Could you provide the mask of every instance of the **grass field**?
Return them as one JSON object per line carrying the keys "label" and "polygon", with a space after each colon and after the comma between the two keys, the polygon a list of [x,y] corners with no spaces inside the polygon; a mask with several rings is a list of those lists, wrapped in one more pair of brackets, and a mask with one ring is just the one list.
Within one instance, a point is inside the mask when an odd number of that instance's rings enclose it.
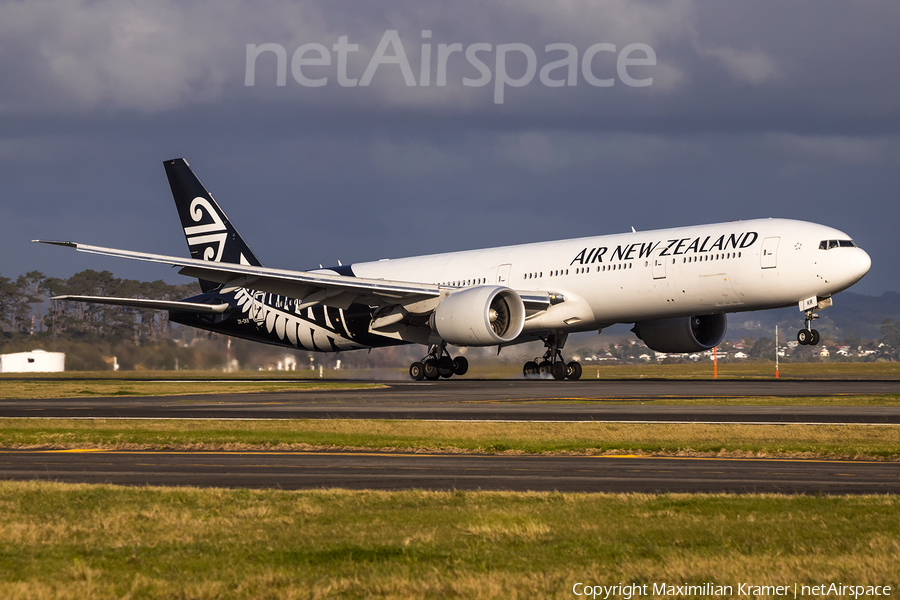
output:
{"label": "grass field", "polygon": [[0,399],[36,399],[92,397],[139,396],[161,396],[203,394],[222,394],[318,390],[329,389],[372,389],[380,385],[343,381],[320,380],[300,381],[239,381],[222,379],[209,381],[157,380],[116,379],[68,380],[55,379],[43,380],[0,380]]}
{"label": "grass field", "polygon": [[0,597],[7,599],[168,598],[224,599],[239,598],[570,598],[574,584],[713,584],[732,587],[732,596],[737,596],[738,585],[817,585],[824,583],[900,586],[900,499],[892,496],[816,497],[693,495],[641,495],[467,492],[268,491],[177,488],[135,488],[0,481]]}
{"label": "grass field", "polygon": [[487,453],[510,452],[522,453],[635,454],[713,456],[806,457],[881,460],[900,460],[900,426],[838,425],[714,425],[683,423],[661,424],[435,422],[386,420],[297,420],[283,421],[57,420],[0,419],[0,448],[69,448],[255,450],[358,449]]}

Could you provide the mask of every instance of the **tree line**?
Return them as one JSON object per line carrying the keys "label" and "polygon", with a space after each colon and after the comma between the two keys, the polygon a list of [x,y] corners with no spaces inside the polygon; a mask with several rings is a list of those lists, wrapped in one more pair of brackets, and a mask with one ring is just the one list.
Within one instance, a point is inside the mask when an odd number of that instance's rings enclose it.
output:
{"label": "tree line", "polygon": [[171,330],[167,312],[99,304],[49,300],[53,297],[64,295],[85,295],[176,300],[200,293],[197,284],[170,285],[161,280],[149,282],[118,278],[108,271],[84,270],[67,279],[48,277],[39,271],[31,271],[14,279],[0,276],[0,331],[8,338],[16,335],[46,332],[53,336],[64,336],[70,334],[91,334],[102,336],[143,338],[155,341],[170,337]]}

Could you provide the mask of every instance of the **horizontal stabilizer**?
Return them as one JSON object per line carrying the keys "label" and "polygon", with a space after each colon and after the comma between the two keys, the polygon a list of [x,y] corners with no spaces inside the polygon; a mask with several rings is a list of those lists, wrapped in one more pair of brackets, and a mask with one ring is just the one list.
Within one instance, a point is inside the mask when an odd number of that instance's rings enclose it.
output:
{"label": "horizontal stabilizer", "polygon": [[51,298],[51,300],[60,300],[125,306],[135,308],[213,314],[223,313],[230,306],[226,303],[212,304],[207,304],[177,301],[108,297],[72,295],[64,295]]}

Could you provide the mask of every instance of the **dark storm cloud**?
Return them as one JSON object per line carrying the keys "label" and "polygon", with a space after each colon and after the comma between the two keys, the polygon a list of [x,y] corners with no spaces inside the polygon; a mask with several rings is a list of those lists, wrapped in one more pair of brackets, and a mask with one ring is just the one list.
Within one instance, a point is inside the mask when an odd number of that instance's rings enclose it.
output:
{"label": "dark storm cloud", "polygon": [[[35,267],[62,276],[83,268],[108,268],[123,276],[179,278],[162,268],[124,264],[26,244],[30,237],[55,237],[168,253],[184,253],[160,161],[185,155],[263,258],[274,266],[289,268],[555,238],[763,216],[786,216],[822,222],[846,230],[873,254],[874,268],[859,289],[872,293],[896,288],[892,254],[900,157],[898,67],[900,7],[896,3],[762,2],[453,2],[232,2],[31,2],[0,5],[0,175],[3,185],[0,274],[11,276]],[[431,43],[433,61],[439,44],[525,44],[535,51],[539,67],[562,56],[544,52],[546,44],[571,43],[581,54],[593,44],[648,44],[656,54],[656,65],[630,67],[632,77],[654,79],[649,87],[629,87],[618,75],[615,54],[600,52],[592,64],[597,76],[617,78],[612,88],[588,85],[580,68],[575,86],[546,87],[537,75],[524,87],[505,86],[503,104],[496,104],[495,79],[483,87],[466,87],[461,80],[480,76],[461,52],[450,56],[446,87],[437,87],[434,66],[429,86],[407,86],[399,66],[381,65],[367,87],[342,87],[336,80],[336,53],[331,65],[303,67],[308,77],[328,77],[328,84],[315,88],[297,84],[287,64],[285,86],[276,86],[275,54],[265,53],[256,62],[256,85],[245,86],[247,44],[279,44],[289,58],[304,43],[333,46],[342,35],[361,47],[349,57],[348,76],[360,80],[374,51],[388,30],[396,30],[418,83],[422,43]],[[524,56],[510,52],[509,72],[514,78],[525,72]],[[481,55],[497,78],[494,51]]]}

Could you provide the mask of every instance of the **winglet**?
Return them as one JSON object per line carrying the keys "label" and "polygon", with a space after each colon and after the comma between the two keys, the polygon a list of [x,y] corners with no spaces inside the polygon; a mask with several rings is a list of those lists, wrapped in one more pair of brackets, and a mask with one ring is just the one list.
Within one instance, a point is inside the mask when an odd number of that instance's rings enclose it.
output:
{"label": "winglet", "polygon": [[69,241],[57,241],[35,240],[30,240],[34,243],[40,243],[61,246],[68,247],[77,248],[78,243]]}

